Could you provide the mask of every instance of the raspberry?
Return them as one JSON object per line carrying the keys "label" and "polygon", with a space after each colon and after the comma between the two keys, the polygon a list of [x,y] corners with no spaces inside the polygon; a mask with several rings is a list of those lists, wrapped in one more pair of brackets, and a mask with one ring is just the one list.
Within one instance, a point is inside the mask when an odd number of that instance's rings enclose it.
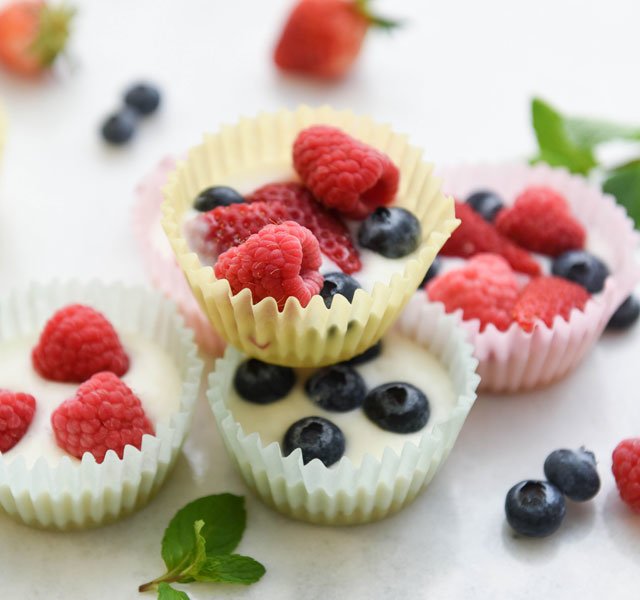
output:
{"label": "raspberry", "polygon": [[294,167],[304,183],[318,200],[329,208],[335,209],[350,218],[362,220],[378,206],[390,205],[395,196],[399,183],[399,172],[397,168],[385,154],[351,137],[342,131],[333,127],[318,125],[301,131],[294,142],[293,153]]}
{"label": "raspberry", "polygon": [[215,265],[215,277],[227,279],[234,294],[245,288],[251,291],[254,304],[267,297],[273,297],[281,310],[290,296],[297,297],[303,307],[308,304],[312,296],[319,293],[323,283],[323,278],[319,271],[322,260],[318,242],[310,230],[292,221],[287,221],[277,225],[268,225],[239,245],[228,250],[221,255]]}
{"label": "raspberry", "polygon": [[322,252],[335,263],[344,273],[351,274],[360,270],[362,266],[360,260],[358,251],[354,245],[349,231],[342,221],[333,213],[316,202],[309,190],[297,183],[276,183],[263,186],[255,191],[247,198],[248,202],[262,201],[269,203],[280,203],[288,209],[288,220],[295,221],[312,231],[319,243]]}
{"label": "raspberry", "polygon": [[554,317],[558,315],[568,321],[572,308],[582,310],[590,297],[589,293],[585,289],[578,285],[562,278],[551,276],[544,276],[531,280],[519,296],[513,311],[514,319],[525,331],[529,332],[534,329],[536,319],[540,319],[549,327],[553,326]]}
{"label": "raspberry", "polygon": [[580,249],[584,247],[586,235],[585,229],[571,214],[566,198],[549,187],[528,187],[516,199],[513,206],[500,212],[496,219],[497,230],[527,250],[555,257],[569,250]]}
{"label": "raspberry", "polygon": [[52,414],[51,421],[57,444],[74,457],[81,459],[85,452],[90,452],[99,464],[103,461],[108,450],[114,450],[119,458],[123,457],[125,446],[131,445],[140,450],[144,433],[154,435],[154,429],[146,415],[139,399],[126,384],[111,372],[101,372],[93,376],[79,387],[74,398],[64,401]]}
{"label": "raspberry", "polygon": [[625,439],[617,445],[612,456],[613,461],[612,470],[622,500],[636,512],[640,513],[640,438]]}
{"label": "raspberry", "polygon": [[491,323],[499,330],[506,330],[512,322],[512,311],[518,296],[518,281],[510,266],[502,257],[492,254],[478,254],[468,261],[462,268],[448,272],[431,280],[426,287],[427,293],[430,300],[443,303],[448,313],[462,308],[464,320],[480,319],[481,332]]}
{"label": "raspberry", "polygon": [[461,219],[461,223],[441,250],[441,255],[467,258],[480,253],[489,253],[498,254],[507,260],[511,267],[517,271],[533,276],[539,275],[541,271],[540,266],[528,253],[500,234],[493,225],[480,216],[468,203],[456,202],[455,207],[456,216]]}
{"label": "raspberry", "polygon": [[76,304],[67,306],[57,311],[47,322],[36,347],[32,350],[32,360],[34,368],[42,377],[53,381],[81,383],[99,371],[110,371],[121,377],[129,369],[129,360],[113,327],[103,315],[91,307]]}
{"label": "raspberry", "polygon": [[6,390],[0,389],[0,452],[7,452],[17,444],[25,434],[31,423],[35,412],[36,404],[35,398],[29,394],[21,393],[16,393]]}

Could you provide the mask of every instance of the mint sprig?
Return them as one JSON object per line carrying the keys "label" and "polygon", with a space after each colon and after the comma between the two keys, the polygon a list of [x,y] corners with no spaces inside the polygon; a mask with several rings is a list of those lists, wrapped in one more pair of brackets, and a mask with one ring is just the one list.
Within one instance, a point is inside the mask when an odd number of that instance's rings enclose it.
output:
{"label": "mint sprig", "polygon": [[170,583],[208,582],[250,584],[259,580],[265,573],[265,567],[252,558],[231,553],[239,544],[246,526],[246,514],[243,498],[230,494],[222,494],[204,497],[190,503],[177,512],[167,527],[163,536],[161,553],[167,569],[163,575],[140,586],[139,592],[158,590],[158,600],[188,600],[188,595],[171,587]]}

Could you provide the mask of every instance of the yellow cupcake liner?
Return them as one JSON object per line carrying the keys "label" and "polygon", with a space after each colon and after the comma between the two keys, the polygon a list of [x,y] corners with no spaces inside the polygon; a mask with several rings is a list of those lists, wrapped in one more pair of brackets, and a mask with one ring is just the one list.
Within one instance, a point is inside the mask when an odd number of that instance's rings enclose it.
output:
{"label": "yellow cupcake liner", "polygon": [[[251,356],[272,363],[297,367],[326,365],[347,359],[362,352],[379,340],[396,319],[418,286],[437,253],[459,222],[455,217],[453,199],[442,194],[439,180],[432,175],[433,166],[422,161],[421,150],[408,144],[406,137],[393,132],[388,125],[377,124],[368,117],[326,107],[315,109],[304,106],[294,111],[284,110],[250,119],[244,118],[235,126],[224,126],[217,134],[205,136],[203,143],[191,150],[186,160],[179,162],[164,191],[163,226],[179,263],[196,298],[214,327],[227,342]],[[281,312],[272,297],[253,304],[250,291],[244,290],[234,296],[227,281],[216,279],[212,268],[201,263],[196,253],[191,251],[183,234],[183,219],[198,193],[208,186],[225,183],[257,170],[292,168],[292,144],[298,132],[312,124],[331,124],[388,154],[400,170],[400,188],[394,204],[410,210],[421,221],[423,238],[417,251],[388,282],[376,282],[371,294],[359,289],[350,304],[343,296],[336,296],[329,310],[320,296],[314,297],[307,307],[302,308],[296,298],[289,298]]]}

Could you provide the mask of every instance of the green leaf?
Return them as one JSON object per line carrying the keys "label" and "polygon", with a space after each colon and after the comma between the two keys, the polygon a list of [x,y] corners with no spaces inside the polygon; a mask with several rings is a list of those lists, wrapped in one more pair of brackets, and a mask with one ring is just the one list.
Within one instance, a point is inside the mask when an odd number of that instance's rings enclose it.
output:
{"label": "green leaf", "polygon": [[209,556],[194,579],[201,582],[216,582],[235,583],[248,585],[256,582],[265,574],[265,567],[251,557],[233,554],[231,555]]}
{"label": "green leaf", "polygon": [[190,600],[188,595],[184,592],[176,590],[167,583],[160,583],[158,587],[158,600]]}
{"label": "green leaf", "polygon": [[603,185],[604,192],[614,195],[619,203],[625,207],[629,215],[635,223],[636,228],[640,228],[640,160],[638,161],[633,161],[611,172]]}
{"label": "green leaf", "polygon": [[193,524],[194,530],[195,544],[192,552],[187,555],[188,559],[185,558],[181,564],[182,566],[178,581],[182,583],[187,583],[194,580],[194,575],[199,572],[206,559],[206,544],[201,532],[205,524],[204,520],[198,520]]}
{"label": "green leaf", "polygon": [[176,514],[167,527],[162,542],[162,557],[166,564],[169,571],[189,565],[185,562],[196,548],[198,542],[194,525],[198,521],[205,521],[198,533],[204,538],[206,549],[206,555],[211,556],[230,553],[237,547],[246,526],[246,514],[244,506],[244,498],[229,494],[221,494],[204,497],[189,503]]}

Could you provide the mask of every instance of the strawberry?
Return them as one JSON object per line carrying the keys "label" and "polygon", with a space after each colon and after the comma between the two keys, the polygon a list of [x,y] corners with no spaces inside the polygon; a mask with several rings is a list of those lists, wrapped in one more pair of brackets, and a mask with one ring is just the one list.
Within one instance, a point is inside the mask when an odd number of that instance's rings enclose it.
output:
{"label": "strawberry", "polygon": [[280,69],[325,78],[340,78],[348,72],[358,55],[369,27],[373,26],[389,29],[395,27],[398,23],[373,15],[368,8],[369,0],[300,0],[289,16],[275,50],[274,59],[276,64]]}
{"label": "strawberry", "polygon": [[0,12],[0,61],[8,69],[17,74],[27,76],[35,76],[49,69],[65,47],[69,36],[70,23],[74,13],[73,9],[63,6],[53,7],[40,0],[23,0],[6,5]]}

